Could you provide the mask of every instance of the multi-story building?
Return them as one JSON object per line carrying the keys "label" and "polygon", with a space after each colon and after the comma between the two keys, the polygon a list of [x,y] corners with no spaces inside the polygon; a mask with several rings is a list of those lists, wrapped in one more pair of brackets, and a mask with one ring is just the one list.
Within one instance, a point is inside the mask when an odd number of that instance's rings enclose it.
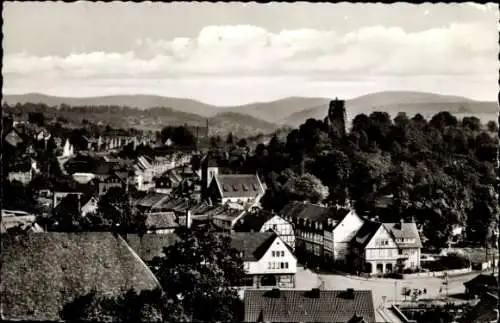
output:
{"label": "multi-story building", "polygon": [[272,286],[293,288],[295,285],[295,277],[297,270],[297,260],[288,244],[284,243],[277,234],[270,232],[240,232],[231,234],[231,246],[241,252],[244,263],[245,270],[247,274],[246,285],[258,288],[263,287]]}
{"label": "multi-story building", "polygon": [[356,234],[352,241],[353,263],[355,269],[372,274],[383,274],[398,271],[405,269],[415,269],[420,267],[420,250],[422,246],[418,232],[415,223],[383,223],[365,220],[364,224]]}
{"label": "multi-story building", "polygon": [[234,231],[239,232],[274,232],[286,243],[294,250],[295,248],[295,235],[294,228],[292,224],[277,214],[258,209],[246,213],[238,220],[234,227]]}
{"label": "multi-story building", "polygon": [[294,225],[296,240],[296,250],[299,255],[306,257],[313,256],[314,260],[324,262],[331,264],[338,262],[346,263],[350,248],[350,243],[352,238],[364,222],[353,210],[335,207],[329,207],[303,202],[293,201],[284,207],[280,213],[283,218]]}

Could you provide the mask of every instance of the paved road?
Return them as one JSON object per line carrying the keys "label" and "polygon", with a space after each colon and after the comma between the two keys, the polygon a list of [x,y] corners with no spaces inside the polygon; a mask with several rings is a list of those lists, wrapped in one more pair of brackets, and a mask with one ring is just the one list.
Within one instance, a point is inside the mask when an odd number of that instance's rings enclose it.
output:
{"label": "paved road", "polygon": [[[317,274],[309,270],[300,269],[297,273],[296,278],[296,289],[304,289],[319,288],[340,290],[350,288],[365,290],[371,290],[374,298],[374,305],[377,307],[381,305],[385,295],[385,303],[392,303],[394,300],[401,301],[405,300],[402,294],[403,287],[414,289],[426,289],[427,293],[420,298],[430,299],[443,298],[446,294],[446,290],[443,285],[443,279],[434,277],[422,277],[403,280],[383,278],[372,278],[368,279],[364,278],[344,276],[335,274]],[[475,272],[469,274],[448,278],[448,295],[459,294],[466,292],[463,283],[474,277],[479,273]]]}

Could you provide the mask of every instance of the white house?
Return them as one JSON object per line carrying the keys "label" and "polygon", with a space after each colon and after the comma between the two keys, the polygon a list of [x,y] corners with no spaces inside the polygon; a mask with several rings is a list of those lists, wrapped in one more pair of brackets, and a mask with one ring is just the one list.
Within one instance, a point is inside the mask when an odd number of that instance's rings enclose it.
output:
{"label": "white house", "polygon": [[420,267],[420,250],[422,246],[415,223],[382,223],[371,221],[365,221],[363,225],[352,240],[353,262],[356,269],[373,274],[381,274],[388,273],[408,268],[415,269]]}
{"label": "white house", "polygon": [[358,216],[354,210],[338,209],[336,211],[332,212],[326,220],[323,233],[324,235],[324,253],[325,261],[329,263],[341,262],[345,264],[348,260],[348,256],[350,252],[350,247],[352,239],[361,227],[363,224],[363,220]]}
{"label": "white house", "polygon": [[276,234],[272,232],[240,232],[231,234],[232,241],[230,246],[241,252],[244,262],[244,266],[247,274],[246,285],[258,288],[263,287],[288,287],[293,288],[295,285],[295,277],[297,270],[297,260],[289,246]]}

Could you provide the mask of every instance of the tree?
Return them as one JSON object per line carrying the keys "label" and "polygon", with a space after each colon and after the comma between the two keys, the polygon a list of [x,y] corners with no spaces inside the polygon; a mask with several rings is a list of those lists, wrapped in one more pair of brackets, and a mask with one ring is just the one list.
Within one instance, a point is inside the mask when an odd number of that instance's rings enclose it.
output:
{"label": "tree", "polygon": [[488,131],[496,133],[499,131],[498,125],[495,121],[491,120],[487,122],[487,127]]}
{"label": "tree", "polygon": [[30,112],[28,115],[28,120],[29,122],[37,125],[42,126],[45,124],[45,117],[43,113],[37,112]]}
{"label": "tree", "polygon": [[192,230],[182,229],[179,232],[180,241],[175,244],[164,249],[165,256],[155,258],[151,265],[164,291],[169,302],[180,305],[190,321],[220,321],[226,322],[238,320],[235,316],[241,309],[242,304],[237,292],[232,286],[242,285],[245,275],[242,258],[239,251],[228,247],[231,242],[231,237],[215,231],[210,228],[196,228]]}
{"label": "tree", "polygon": [[285,187],[288,195],[294,200],[305,200],[309,201],[313,203],[318,203],[324,201],[328,197],[329,193],[328,187],[324,186],[320,180],[316,177],[311,174],[307,173],[289,182]]}
{"label": "tree", "polygon": [[68,322],[121,322],[125,323],[144,322],[162,322],[166,318],[170,318],[170,313],[173,308],[167,303],[164,300],[161,290],[157,289],[152,291],[143,291],[139,293],[133,290],[128,291],[122,295],[117,297],[112,297],[101,295],[94,291],[82,296],[77,297],[72,301],[66,304],[61,312],[63,319]]}
{"label": "tree", "polygon": [[228,146],[232,146],[234,144],[234,140],[232,132],[229,132],[229,134],[227,136],[226,142]]}
{"label": "tree", "polygon": [[247,147],[248,144],[246,139],[245,138],[241,138],[243,139],[238,140],[237,145],[242,148]]}
{"label": "tree", "polygon": [[175,127],[171,126],[167,126],[162,129],[160,135],[162,142],[165,143],[169,139],[177,145],[179,146],[192,147],[196,145],[196,138],[186,127],[182,126]]}
{"label": "tree", "polygon": [[464,117],[462,120],[462,127],[465,129],[472,131],[479,131],[481,128],[481,120],[476,117],[473,116],[469,117]]}

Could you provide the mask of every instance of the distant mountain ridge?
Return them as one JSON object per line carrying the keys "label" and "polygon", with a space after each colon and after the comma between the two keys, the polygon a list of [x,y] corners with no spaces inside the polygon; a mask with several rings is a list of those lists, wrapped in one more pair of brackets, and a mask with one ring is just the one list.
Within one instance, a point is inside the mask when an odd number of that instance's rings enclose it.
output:
{"label": "distant mountain ridge", "polygon": [[[50,106],[58,106],[64,103],[71,106],[93,106],[106,105],[127,106],[143,110],[155,107],[164,107],[172,109],[167,114],[180,121],[185,113],[192,115],[189,119],[196,119],[195,115],[204,118],[213,118],[222,124],[237,123],[233,125],[237,128],[245,127],[245,123],[260,124],[258,128],[267,129],[274,129],[281,125],[298,126],[309,118],[322,119],[326,116],[329,102],[333,98],[303,97],[291,97],[269,102],[261,102],[229,107],[219,107],[191,99],[166,97],[153,95],[122,95],[81,98],[68,98],[51,96],[34,93],[20,95],[5,95],[2,101],[12,105],[18,103],[43,103]],[[420,113],[427,118],[438,112],[446,110],[459,115],[479,115],[488,118],[499,111],[497,102],[490,102],[476,101],[465,97],[444,95],[432,93],[404,91],[386,91],[366,95],[346,100],[346,108],[349,119],[360,113],[368,114],[375,110],[385,111],[394,116],[399,112],[405,112],[411,116]],[[178,117],[175,112],[179,112]]]}

